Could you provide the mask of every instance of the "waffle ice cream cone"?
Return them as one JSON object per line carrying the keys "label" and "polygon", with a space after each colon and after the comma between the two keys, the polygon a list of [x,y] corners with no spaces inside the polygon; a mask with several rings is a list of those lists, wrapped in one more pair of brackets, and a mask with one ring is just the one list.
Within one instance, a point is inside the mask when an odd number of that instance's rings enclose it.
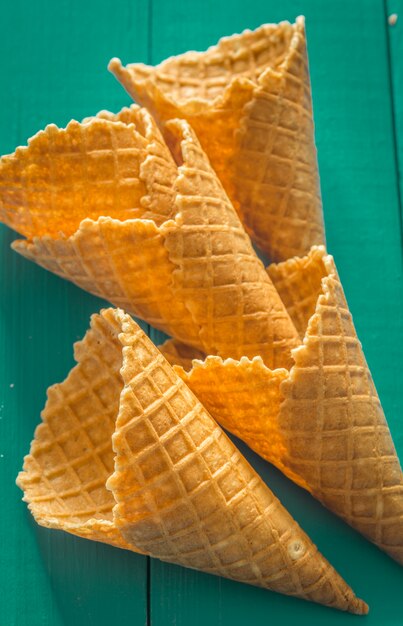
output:
{"label": "waffle ice cream cone", "polygon": [[260,358],[235,360],[208,356],[205,361],[195,360],[187,373],[180,366],[176,369],[215,419],[223,426],[242,439],[263,457],[273,463],[292,480],[309,491],[325,505],[403,565],[403,475],[387,423],[355,330],[333,259],[322,247],[317,247],[305,258],[291,260],[268,269],[297,327],[304,332],[304,343],[292,352],[295,363],[291,369],[269,369]]}
{"label": "waffle ice cream cone", "polygon": [[214,421],[189,389],[134,321],[120,310],[108,309],[92,317],[91,327],[83,341],[75,345],[75,357],[78,363],[64,382],[49,389],[48,400],[18,482],[31,511],[40,524],[143,553],[171,562],[360,614],[368,610],[319,552]]}
{"label": "waffle ice cream cone", "polygon": [[190,122],[221,181],[250,235],[272,261],[282,261],[294,255],[302,256],[308,252],[311,246],[325,241],[313,124],[310,85],[305,36],[304,17],[299,17],[296,22],[264,25],[256,30],[224,38],[204,52],[189,52],[166,60],[156,67],[139,64],[122,65],[119,59],[112,59],[108,67],[135,100],[151,110],[162,127],[167,120],[177,117],[186,119]]}
{"label": "waffle ice cream cone", "polygon": [[0,219],[28,238],[14,242],[13,248],[27,258],[141,318],[180,341],[206,353],[237,358],[259,354],[271,366],[290,365],[290,350],[299,344],[299,337],[280,298],[268,276],[194,133],[186,121],[175,120],[168,123],[170,151],[149,112],[134,105],[116,115],[104,112],[81,123],[71,122],[64,131],[52,125],[30,140],[29,145],[0,160]]}

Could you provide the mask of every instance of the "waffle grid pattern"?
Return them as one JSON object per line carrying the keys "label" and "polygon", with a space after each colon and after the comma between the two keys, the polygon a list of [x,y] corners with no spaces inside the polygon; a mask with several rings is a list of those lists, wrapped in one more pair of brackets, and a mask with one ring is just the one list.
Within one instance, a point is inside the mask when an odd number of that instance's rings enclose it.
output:
{"label": "waffle grid pattern", "polygon": [[292,35],[293,29],[290,24],[285,23],[278,25],[265,25],[252,32],[246,32],[241,35],[222,39],[217,46],[212,47],[204,53],[196,53],[192,52],[169,59],[154,68],[140,67],[135,64],[129,66],[136,80],[150,77],[160,89],[171,99],[178,102],[179,106],[186,100],[197,99],[211,101],[220,96],[231,81],[236,77],[247,78],[255,83],[266,66],[278,67],[284,58]]}
{"label": "waffle grid pattern", "polygon": [[123,383],[119,371],[122,360],[120,345],[100,316],[94,316],[92,328],[81,343],[76,345],[76,357],[79,363],[64,382],[49,388],[48,400],[42,416],[43,422],[36,431],[30,454],[25,458],[24,469],[18,478],[19,486],[25,490],[25,497],[30,503],[30,509],[38,521],[56,527],[80,527],[91,519],[112,521],[112,508],[115,503],[113,496],[105,487],[106,480],[114,470],[114,458],[111,441]]}
{"label": "waffle grid pattern", "polygon": [[[184,166],[174,168],[176,181],[172,191],[176,201],[170,210],[178,215],[175,220],[169,220],[159,227],[153,222],[140,219],[122,221],[102,216],[96,221],[85,219],[75,234],[69,238],[48,236],[36,237],[33,242],[15,242],[14,249],[48,269],[143,319],[181,341],[207,353],[217,353],[224,357],[261,354],[269,366],[290,365],[290,350],[299,343],[298,335],[280,299],[256,254],[235,212],[190,127],[184,122],[170,123],[176,134],[176,141],[183,151]],[[141,165],[143,171],[160,150],[153,139],[155,128],[147,113],[136,107],[119,114],[122,119],[114,122],[109,119],[113,114],[101,113],[99,119],[94,118],[86,124],[107,124],[112,128],[126,120],[139,117],[138,129],[150,140],[148,157]],[[150,175],[151,188],[155,181]]]}
{"label": "waffle grid pattern", "polygon": [[223,360],[218,357],[209,356],[201,363],[195,363],[186,374],[178,368],[178,373],[203,405],[222,427],[244,440],[256,452],[282,469],[282,456],[285,450],[278,424],[278,418],[281,400],[280,384],[287,376],[288,372],[283,369],[269,370],[260,359]]}
{"label": "waffle grid pattern", "polygon": [[[15,241],[12,248],[27,258],[95,295],[108,300],[116,306],[121,307],[181,341],[197,347],[200,347],[199,328],[194,323],[183,302],[174,296],[172,288],[172,273],[174,268],[169,260],[161,232],[154,224],[140,221],[117,222],[106,218],[101,218],[96,222],[86,221],[73,238],[55,240],[49,237],[36,238],[33,243],[22,241]],[[144,275],[148,275],[148,280],[144,281]]]}
{"label": "waffle grid pattern", "polygon": [[[266,25],[254,32],[248,32],[221,40],[218,45],[202,53],[189,53],[169,59],[154,68],[132,63],[124,68],[116,58],[110,64],[111,70],[136,100],[149,107],[160,120],[164,121],[175,116],[185,118],[192,124],[205,151],[249,233],[273,261],[281,261],[295,254],[306,255],[311,245],[323,243],[325,238],[313,132],[311,99],[303,20],[298,19],[296,24]],[[212,123],[216,129],[213,135],[210,130]]]}
{"label": "waffle grid pattern", "polygon": [[[403,497],[403,476],[383,412],[349,312],[333,260],[326,253],[324,246],[313,248],[308,256],[301,259],[293,259],[268,269],[296,324],[300,321],[300,331],[306,330],[305,343],[293,353],[296,363],[289,373],[284,370],[272,371],[256,360],[225,361],[209,355],[202,363],[187,364],[186,373],[179,368],[178,373],[219,423],[276,466],[295,482],[311,492],[327,506],[396,559],[402,563]],[[175,355],[171,354],[171,362],[175,364]]]}
{"label": "waffle grid pattern", "polygon": [[[92,317],[91,328],[83,341],[75,345],[75,357],[78,363],[64,382],[51,388],[41,424],[18,481],[39,523],[136,551],[143,545],[151,555],[284,592],[352,611],[365,611],[365,607],[327,563],[210,417],[137,325],[121,311],[110,309]],[[121,526],[127,539],[133,540],[133,528],[138,539],[127,542],[116,524]],[[105,489],[105,480],[115,467],[107,485],[114,495]],[[121,507],[130,516],[125,521],[119,513]],[[111,510],[116,501],[121,502],[117,509]],[[123,366],[121,379],[119,373],[123,355]]]}
{"label": "waffle grid pattern", "polygon": [[323,243],[324,239],[322,212],[313,128],[309,77],[304,36],[297,27],[289,53],[277,72],[269,71],[261,78],[259,86],[255,89],[253,98],[246,106],[239,136],[238,152],[235,160],[236,198],[240,204],[244,222],[259,246],[264,249],[272,260],[277,261],[308,252],[312,245]]}
{"label": "waffle grid pattern", "polygon": [[74,232],[85,217],[94,219],[106,213],[115,218],[124,219],[141,216],[140,199],[147,191],[139,176],[141,163],[147,157],[145,139],[131,126],[94,118],[90,123],[83,124],[73,121],[63,130],[51,125],[30,140],[28,147],[18,149],[14,155],[3,157],[0,162],[0,192],[2,200],[0,210],[0,219],[26,237],[63,234],[67,237]]}
{"label": "waffle grid pattern", "polygon": [[315,311],[318,298],[322,291],[322,280],[327,274],[322,260],[326,253],[324,246],[313,246],[306,257],[290,259],[280,264],[272,264],[267,267],[267,271],[289,314],[302,339],[305,335],[308,323]]}
{"label": "waffle grid pattern", "polygon": [[[340,602],[347,608],[347,594],[333,578],[334,570],[323,560],[319,567],[310,568],[311,559],[318,556],[316,549],[198,402],[183,382],[178,378],[162,356],[141,331],[133,330],[129,339],[126,325],[125,357],[122,373],[127,391],[121,402],[132,410],[121,411],[113,446],[117,452],[116,471],[110,481],[118,503],[117,522],[127,540],[132,541],[142,549],[162,559],[309,599],[317,599],[323,594],[329,604]],[[133,368],[134,355],[140,355],[141,362]],[[128,484],[128,469],[134,476],[132,484]],[[137,510],[142,502],[142,514]]]}
{"label": "waffle grid pattern", "polygon": [[88,122],[94,119],[104,119],[114,122],[121,122],[127,125],[133,124],[144,139],[147,156],[142,162],[139,169],[140,180],[144,183],[147,193],[140,199],[140,203],[143,208],[142,219],[152,219],[158,226],[172,216],[174,197],[173,188],[177,173],[177,168],[172,156],[158,128],[154,119],[147,110],[134,104],[129,107],[125,107],[116,114],[106,111],[101,111],[93,118],[87,118]]}
{"label": "waffle grid pattern", "polygon": [[285,308],[252,247],[250,241],[197,140],[192,133],[185,139],[184,160],[177,183],[177,207],[184,224],[168,233],[166,243],[171,261],[180,268],[173,274],[177,290],[201,330],[204,352],[218,354],[224,357],[240,358],[244,355],[252,357],[259,353],[269,366],[289,366],[291,362],[290,354],[291,348],[299,344],[299,339]]}
{"label": "waffle grid pattern", "polygon": [[403,477],[387,424],[347,306],[341,285],[335,273],[323,280],[324,294],[319,299],[315,315],[308,326],[307,339],[303,346],[294,352],[296,363],[288,380],[282,383],[282,391],[285,397],[280,416],[282,428],[289,452],[287,462],[290,468],[305,479],[314,495],[353,526],[399,561],[403,562],[402,530],[403,526]]}

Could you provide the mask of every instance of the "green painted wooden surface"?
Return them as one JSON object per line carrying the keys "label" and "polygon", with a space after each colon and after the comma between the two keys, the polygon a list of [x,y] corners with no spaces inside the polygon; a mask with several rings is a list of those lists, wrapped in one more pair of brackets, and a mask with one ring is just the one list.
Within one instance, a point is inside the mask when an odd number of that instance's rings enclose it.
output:
{"label": "green painted wooden surface", "polygon": [[[72,343],[82,336],[89,324],[89,316],[100,308],[102,302],[18,257],[8,246],[15,235],[2,226],[0,273],[0,385],[0,465],[2,494],[0,578],[0,626],[102,626],[119,621],[134,624],[145,624],[147,619],[147,558],[37,527],[21,501],[21,492],[15,485],[15,478],[26,453],[45,400],[46,387],[65,378],[73,363]],[[64,126],[72,116],[77,119],[103,108],[118,108],[129,100],[105,70],[106,64],[118,47],[123,53],[147,60],[148,48],[147,26],[148,18],[147,6],[127,2],[118,13],[94,1],[84,3],[63,1],[56,3],[46,0],[33,3],[17,0],[2,7],[2,35],[0,39],[1,77],[0,153],[6,153],[51,121]]]}
{"label": "green painted wooden surface", "polygon": [[[402,232],[399,213],[398,154],[403,164],[403,4],[401,0],[320,1],[316,0],[195,1],[190,4],[158,0],[106,3],[41,0],[35,3],[18,0],[2,7],[3,30],[0,40],[2,98],[0,121],[0,153],[8,153],[48,122],[64,125],[71,117],[78,119],[104,108],[116,110],[128,102],[127,96],[105,69],[108,59],[116,55],[127,61],[158,61],[168,55],[213,44],[219,36],[270,22],[306,14],[319,160],[329,249],[335,256],[350,305],[401,459],[403,454],[401,347],[403,343]],[[0,563],[0,624],[7,626],[52,626],[126,624],[236,626],[254,621],[276,624],[346,624],[362,618],[368,626],[400,626],[403,620],[403,570],[240,443],[243,452],[327,556],[359,594],[371,604],[369,617],[359,618],[152,560],[147,586],[147,559],[34,526],[14,482],[43,405],[47,386],[64,378],[72,364],[72,343],[84,334],[90,314],[100,308],[101,302],[22,259],[8,249],[14,235],[3,226],[0,230],[0,476],[3,498],[0,535],[3,539]],[[393,28],[387,24],[386,15],[401,10],[400,19]],[[161,335],[151,330],[154,340]]]}
{"label": "green painted wooden surface", "polygon": [[402,206],[403,202],[403,0],[386,0],[386,5],[387,15],[390,20],[389,29],[389,53],[392,61],[390,65],[393,101],[393,112],[396,130],[395,137],[396,143],[395,145],[399,179],[399,196],[402,219],[403,222],[403,210]]}

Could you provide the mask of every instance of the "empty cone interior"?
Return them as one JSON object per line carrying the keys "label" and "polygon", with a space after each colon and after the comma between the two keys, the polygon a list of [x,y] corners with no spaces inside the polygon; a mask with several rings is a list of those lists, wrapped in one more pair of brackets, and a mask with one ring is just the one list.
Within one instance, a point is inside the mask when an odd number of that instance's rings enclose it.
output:
{"label": "empty cone interior", "polygon": [[254,31],[245,31],[240,35],[222,38],[216,46],[212,46],[205,52],[189,52],[166,60],[154,68],[143,64],[129,64],[124,69],[118,59],[113,59],[108,67],[123,83],[129,92],[138,84],[152,77],[156,85],[171,103],[180,107],[194,108],[197,101],[213,102],[225,98],[227,87],[236,79],[246,79],[256,83],[263,72],[269,67],[275,69],[280,66],[289,51],[290,42],[294,32],[294,27],[286,21],[280,24],[270,24],[264,25]]}
{"label": "empty cone interior", "polygon": [[67,237],[73,234],[85,218],[95,220],[99,217],[107,215],[114,219],[123,220],[139,217],[149,217],[160,223],[170,216],[169,212],[172,208],[172,187],[176,171],[171,155],[150,117],[137,107],[131,107],[116,115],[103,113],[96,117],[87,119],[84,124],[72,120],[64,130],[52,124],[29,140],[28,147],[19,147],[14,154],[2,157],[1,162],[0,195],[0,218],[20,233],[29,238],[46,235]]}
{"label": "empty cone interior", "polygon": [[312,248],[307,256],[291,258],[286,263],[272,264],[268,266],[267,270],[301,338],[304,339],[309,321],[315,312],[318,299],[322,291],[322,280],[329,274],[329,268],[324,265],[324,248],[320,246]]}
{"label": "empty cone interior", "polygon": [[113,316],[93,315],[91,328],[81,342],[75,344],[74,356],[78,363],[64,382],[49,388],[47,402],[42,414],[42,422],[36,430],[29,455],[25,457],[23,471],[19,474],[17,483],[24,492],[24,498],[37,522],[43,526],[65,530],[77,535],[131,549],[138,550],[125,541],[113,522],[113,508],[116,503],[112,493],[106,489],[106,481],[114,470],[114,456],[112,441],[123,383],[120,373],[122,362],[122,348],[117,336],[119,328]]}
{"label": "empty cone interior", "polygon": [[[168,126],[170,137],[168,147],[150,114],[143,109],[133,106],[115,115],[104,111],[82,123],[71,122],[65,130],[51,126],[31,140],[28,146],[1,160],[0,218],[29,238],[13,243],[13,248],[29,259],[143,319],[182,342],[204,353],[235,357],[261,355],[265,362],[274,367],[291,365],[291,349],[300,343],[297,332],[280,298],[255,251],[234,209],[189,124],[182,120],[171,121]],[[88,200],[89,216],[84,212]]]}

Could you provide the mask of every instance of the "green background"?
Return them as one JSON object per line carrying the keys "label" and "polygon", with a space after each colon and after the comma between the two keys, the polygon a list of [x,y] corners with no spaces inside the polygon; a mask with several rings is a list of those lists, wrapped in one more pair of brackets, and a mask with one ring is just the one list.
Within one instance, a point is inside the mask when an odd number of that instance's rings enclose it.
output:
{"label": "green background", "polygon": [[[79,119],[105,108],[116,111],[130,99],[105,68],[111,56],[118,56],[125,62],[139,61],[155,63],[169,55],[214,44],[220,36],[267,23],[306,14],[318,152],[329,250],[335,256],[354,318],[401,458],[403,454],[402,394],[403,382],[402,360],[403,330],[402,237],[399,168],[403,163],[403,0],[331,0],[232,0],[198,0],[188,3],[165,0],[100,2],[90,1],[13,0],[3,5],[0,43],[1,77],[0,154],[8,153],[49,122],[64,125],[72,118]],[[323,552],[371,608],[368,618],[359,618],[142,557],[35,526],[14,483],[43,406],[47,386],[64,378],[72,364],[72,343],[85,333],[91,313],[101,308],[102,302],[17,256],[8,246],[16,235],[0,225],[0,479],[1,489],[0,624],[6,626],[67,626],[125,624],[237,626],[252,623],[330,625],[365,622],[369,626],[401,626],[403,619],[403,570],[240,443],[243,452]],[[387,15],[401,12],[395,26],[388,25]],[[151,330],[150,335],[158,341],[159,334]]]}

